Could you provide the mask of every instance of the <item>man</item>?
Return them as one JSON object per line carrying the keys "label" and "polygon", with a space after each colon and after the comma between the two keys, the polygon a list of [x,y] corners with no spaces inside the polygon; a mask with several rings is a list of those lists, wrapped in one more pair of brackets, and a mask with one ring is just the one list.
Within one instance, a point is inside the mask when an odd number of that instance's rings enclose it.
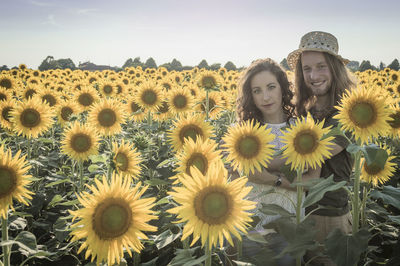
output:
{"label": "man", "polygon": [[[337,126],[337,121],[332,118],[335,114],[336,110],[334,106],[339,104],[341,96],[346,89],[350,89],[355,86],[348,73],[345,66],[349,61],[338,55],[338,43],[336,38],[331,34],[324,32],[314,31],[306,34],[302,37],[299,48],[288,55],[287,60],[290,67],[295,70],[295,85],[296,111],[299,116],[306,116],[307,112],[311,113],[315,120],[320,120],[325,119],[325,127],[330,125]],[[313,212],[311,216],[316,222],[317,240],[322,243],[330,232],[337,228],[346,233],[351,233],[351,218],[348,194],[343,188],[335,191],[327,192],[324,196],[317,204],[306,209],[306,214],[314,210],[320,205],[324,209],[319,209]],[[326,178],[333,174],[335,182],[344,180],[349,182],[352,171],[353,163],[351,156],[346,150],[348,142],[343,136],[336,136],[331,158],[326,160],[321,168],[321,178]],[[312,261],[316,265],[336,265],[327,257],[320,257]],[[308,260],[315,256],[317,253],[311,253],[306,256]]]}

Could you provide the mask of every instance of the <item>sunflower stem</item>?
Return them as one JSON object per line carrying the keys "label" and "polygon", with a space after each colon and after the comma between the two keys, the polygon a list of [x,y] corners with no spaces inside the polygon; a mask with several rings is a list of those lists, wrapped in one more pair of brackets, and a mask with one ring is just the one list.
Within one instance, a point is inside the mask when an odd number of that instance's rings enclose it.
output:
{"label": "sunflower stem", "polygon": [[[301,221],[301,214],[302,200],[303,190],[303,186],[299,185],[298,185],[296,186],[297,190],[297,198],[296,215],[296,219],[297,225],[299,225]],[[297,183],[300,184],[302,181],[302,169],[298,168],[297,169]],[[297,257],[296,260],[296,266],[301,266],[301,257]]]}
{"label": "sunflower stem", "polygon": [[138,266],[140,263],[140,253],[134,252],[133,264],[134,266]]}
{"label": "sunflower stem", "polygon": [[209,117],[209,92],[206,88],[206,105],[205,109],[206,113],[206,121],[208,121]]}
{"label": "sunflower stem", "polygon": [[108,136],[107,139],[108,147],[110,151],[110,161],[108,165],[107,176],[109,183],[111,180],[113,168],[112,170],[112,163],[111,163],[113,159],[112,158],[112,136]]}
{"label": "sunflower stem", "polygon": [[[2,221],[2,242],[8,241],[8,215],[6,212],[6,217],[4,218],[3,216]],[[10,264],[10,255],[11,255],[9,246],[5,245],[4,247],[3,245],[3,265],[5,266],[9,266]]]}
{"label": "sunflower stem", "polygon": [[361,155],[361,151],[358,151],[355,156],[355,172],[354,176],[353,197],[352,204],[353,202],[353,217],[352,232],[354,236],[358,231],[359,225],[359,212],[360,214],[359,205],[359,200],[360,180],[360,176],[361,170],[360,163]]}
{"label": "sunflower stem", "polygon": [[31,138],[28,138],[27,154],[27,160],[29,161],[31,158]]}
{"label": "sunflower stem", "polygon": [[79,161],[78,163],[79,167],[79,172],[80,182],[79,191],[80,193],[83,189],[83,161]]}
{"label": "sunflower stem", "polygon": [[363,196],[361,210],[361,225],[363,228],[366,224],[366,214],[365,216],[366,204],[367,198],[369,191],[369,183],[368,185],[368,189],[367,186],[364,186],[363,189]]}
{"label": "sunflower stem", "polygon": [[205,253],[206,257],[205,266],[211,266],[211,257],[212,251],[211,253],[211,248],[208,247],[208,242],[207,240],[204,249],[205,247]]}
{"label": "sunflower stem", "polygon": [[237,239],[237,244],[238,256],[237,258],[239,262],[241,258],[242,258],[243,252],[242,240],[241,239]]}

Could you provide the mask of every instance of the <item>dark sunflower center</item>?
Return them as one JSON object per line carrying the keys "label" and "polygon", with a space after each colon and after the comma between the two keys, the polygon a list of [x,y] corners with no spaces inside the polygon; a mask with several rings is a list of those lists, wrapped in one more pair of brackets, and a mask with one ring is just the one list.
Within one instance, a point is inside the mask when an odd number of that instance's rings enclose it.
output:
{"label": "dark sunflower center", "polygon": [[189,176],[190,174],[190,167],[193,166],[195,166],[204,176],[207,172],[208,166],[208,161],[206,157],[201,153],[194,153],[189,159],[187,162],[186,167],[186,172]]}
{"label": "dark sunflower center", "polygon": [[27,128],[31,128],[35,127],[39,125],[41,121],[40,113],[36,110],[31,108],[28,108],[23,111],[20,116],[20,121],[23,126]]}
{"label": "dark sunflower center", "polygon": [[170,84],[166,83],[165,82],[162,86],[164,87],[167,92],[171,87]]}
{"label": "dark sunflower center", "polygon": [[216,85],[216,81],[214,77],[210,76],[206,76],[202,78],[201,83],[202,87],[206,88],[207,89],[211,89],[215,87]]}
{"label": "dark sunflower center", "polygon": [[353,105],[349,113],[351,121],[359,127],[361,128],[365,128],[371,125],[375,122],[377,117],[376,112],[376,111],[373,105],[367,102],[361,102]]}
{"label": "dark sunflower center", "polygon": [[89,79],[89,83],[92,83],[96,81],[97,79],[93,77]]}
{"label": "dark sunflower center", "polygon": [[2,93],[0,93],[0,101],[7,100],[7,95]]}
{"label": "dark sunflower center", "polygon": [[113,126],[116,122],[117,118],[115,111],[114,111],[111,109],[107,108],[100,111],[97,118],[100,125],[104,127],[109,127]]}
{"label": "dark sunflower center", "polygon": [[117,94],[120,94],[122,91],[122,86],[121,85],[117,85]]}
{"label": "dark sunflower center", "polygon": [[94,99],[90,93],[82,93],[78,98],[78,102],[82,105],[86,107],[92,105],[92,104],[94,101]]}
{"label": "dark sunflower center", "polygon": [[132,113],[134,113],[140,110],[140,109],[139,105],[134,102],[131,102],[130,106]]}
{"label": "dark sunflower center", "polygon": [[131,225],[132,217],[132,212],[129,204],[122,199],[116,198],[108,198],[102,203],[97,206],[93,215],[93,228],[97,235],[102,239],[112,239],[120,236],[126,233]]}
{"label": "dark sunflower center", "polygon": [[129,160],[126,154],[121,152],[118,152],[115,157],[115,160],[118,168],[122,171],[126,171],[128,169],[129,161]]}
{"label": "dark sunflower center", "polygon": [[167,102],[163,102],[159,108],[158,109],[159,112],[163,114],[168,112],[169,110],[169,106]]}
{"label": "dark sunflower center", "polygon": [[69,121],[69,118],[73,112],[72,108],[71,108],[67,106],[63,107],[61,109],[61,116],[63,120],[68,121]]}
{"label": "dark sunflower center", "polygon": [[70,142],[70,145],[73,150],[79,153],[83,153],[89,150],[92,146],[92,141],[91,137],[83,133],[78,133],[74,135],[73,135]]}
{"label": "dark sunflower center", "polygon": [[183,95],[176,95],[178,96],[174,97],[173,101],[174,105],[177,109],[181,109],[186,107],[187,105],[187,98]]}
{"label": "dark sunflower center", "polygon": [[391,127],[395,129],[396,129],[400,128],[400,112],[396,112],[396,113],[390,115],[390,116],[393,120],[388,122]]}
{"label": "dark sunflower center", "polygon": [[0,86],[4,87],[8,89],[10,89],[12,87],[12,83],[11,80],[5,78],[5,79],[0,80]]}
{"label": "dark sunflower center", "polygon": [[142,100],[145,104],[149,105],[153,105],[157,100],[157,94],[152,90],[146,90],[142,95]]}
{"label": "dark sunflower center", "polygon": [[236,151],[243,157],[247,159],[250,159],[255,157],[258,155],[261,148],[259,139],[256,137],[251,135],[243,136],[237,141],[236,146]]}
{"label": "dark sunflower center", "polygon": [[299,132],[294,139],[294,147],[296,151],[300,154],[307,154],[311,153],[317,149],[318,145],[318,139],[314,131],[309,130],[305,130],[300,132]]}
{"label": "dark sunflower center", "polygon": [[46,102],[51,106],[54,106],[56,104],[56,100],[54,96],[49,94],[44,95],[42,96],[42,100]]}
{"label": "dark sunflower center", "polygon": [[379,165],[374,162],[370,163],[372,164],[367,165],[366,161],[364,164],[364,170],[370,175],[375,175],[382,171],[383,170]]}
{"label": "dark sunflower center", "polygon": [[17,184],[16,183],[16,175],[14,171],[4,166],[0,166],[0,199],[8,195],[13,192]]}
{"label": "dark sunflower center", "polygon": [[[216,104],[215,100],[211,98],[209,98],[209,110],[212,110]],[[205,100],[201,106],[202,111],[205,111],[205,107],[206,103]]]}
{"label": "dark sunflower center", "polygon": [[35,93],[36,95],[36,91],[32,89],[28,89],[25,94],[25,98],[27,99],[31,98]]}
{"label": "dark sunflower center", "polygon": [[190,138],[194,140],[194,142],[197,138],[197,135],[203,136],[203,133],[201,129],[196,125],[191,124],[183,127],[180,131],[180,132],[179,136],[182,143],[184,143],[185,138]]}
{"label": "dark sunflower center", "polygon": [[104,93],[109,94],[111,94],[113,90],[112,86],[110,85],[105,85],[103,88]]}
{"label": "dark sunflower center", "polygon": [[8,106],[4,108],[3,107],[2,114],[2,118],[8,122],[10,122],[10,116],[11,118],[10,112],[12,109],[13,108]]}
{"label": "dark sunflower center", "polygon": [[224,223],[229,217],[232,207],[232,199],[230,195],[223,189],[218,187],[208,187],[199,193],[195,198],[194,202],[195,212],[198,218],[202,220],[202,221],[211,225],[220,224]]}
{"label": "dark sunflower center", "polygon": [[392,78],[393,81],[397,81],[398,79],[398,75],[396,74],[392,74],[391,78]]}

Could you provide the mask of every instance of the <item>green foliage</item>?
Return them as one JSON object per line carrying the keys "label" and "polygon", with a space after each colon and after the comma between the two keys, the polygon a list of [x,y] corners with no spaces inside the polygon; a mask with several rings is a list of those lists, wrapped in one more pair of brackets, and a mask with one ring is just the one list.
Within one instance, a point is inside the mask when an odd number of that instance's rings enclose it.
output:
{"label": "green foliage", "polygon": [[400,65],[398,59],[394,59],[388,66],[388,68],[389,68],[393,70],[398,71],[400,69]]}

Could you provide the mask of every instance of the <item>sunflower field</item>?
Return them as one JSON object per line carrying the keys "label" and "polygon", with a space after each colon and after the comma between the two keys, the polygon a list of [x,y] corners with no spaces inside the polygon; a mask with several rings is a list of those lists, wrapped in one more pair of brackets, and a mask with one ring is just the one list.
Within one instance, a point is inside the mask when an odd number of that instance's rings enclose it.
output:
{"label": "sunflower field", "polygon": [[[161,67],[156,69],[127,68],[122,71],[45,70],[30,70],[22,63],[19,68],[0,72],[0,198],[1,242],[0,265],[274,265],[275,255],[271,254],[270,260],[243,257],[241,241],[244,237],[259,243],[265,242],[259,234],[248,234],[258,222],[253,214],[257,204],[251,200],[253,195],[246,176],[268,166],[269,161],[280,153],[287,161],[287,168],[283,169],[297,191],[296,216],[275,204],[263,204],[260,212],[281,217],[267,226],[283,235],[288,244],[280,255],[289,254],[295,258],[298,265],[312,265],[311,261],[301,260],[307,250],[319,250],[339,265],[400,265],[400,173],[398,169],[400,150],[400,72],[391,70],[356,72],[357,88],[343,96],[336,118],[340,124],[335,128],[328,128],[310,118],[298,118],[282,139],[285,144],[283,151],[275,151],[270,143],[274,138],[266,127],[252,121],[237,125],[235,110],[239,73],[221,68],[217,71],[196,68],[178,72]],[[345,234],[334,230],[323,243],[316,242],[312,221],[301,215],[301,209],[319,201],[325,192],[338,189],[346,190],[351,197],[353,234]],[[350,183],[335,182],[331,178],[302,182],[303,169],[321,164],[330,155],[328,147],[336,135],[345,136],[350,143],[347,149],[355,161]],[[293,72],[288,72],[289,79],[293,79]],[[232,173],[241,173],[236,179]]]}

